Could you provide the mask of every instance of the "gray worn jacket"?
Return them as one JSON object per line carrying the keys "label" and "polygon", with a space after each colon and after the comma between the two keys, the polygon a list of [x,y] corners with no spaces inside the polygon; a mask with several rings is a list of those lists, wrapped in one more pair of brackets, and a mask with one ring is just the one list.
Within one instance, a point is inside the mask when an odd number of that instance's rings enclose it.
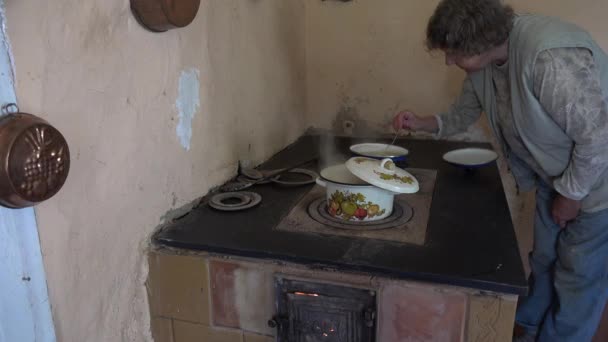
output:
{"label": "gray worn jacket", "polygon": [[[573,161],[576,153],[576,143],[555,121],[538,100],[533,91],[533,76],[535,63],[539,54],[550,49],[567,48],[584,48],[591,51],[600,77],[600,83],[605,95],[608,91],[608,57],[587,32],[572,24],[566,23],[555,18],[532,15],[521,15],[516,18],[515,24],[509,39],[509,78],[514,128],[528,151],[546,175],[556,179],[562,176]],[[492,67],[488,67],[469,76],[476,99],[481,104],[498,139],[503,140],[497,118],[496,96],[493,84]],[[582,200],[582,209],[588,213],[608,208],[608,173],[605,169],[603,174],[595,180],[592,188]],[[519,186],[527,190],[535,181],[535,173],[516,156],[512,156],[505,142],[501,141],[513,173]]]}

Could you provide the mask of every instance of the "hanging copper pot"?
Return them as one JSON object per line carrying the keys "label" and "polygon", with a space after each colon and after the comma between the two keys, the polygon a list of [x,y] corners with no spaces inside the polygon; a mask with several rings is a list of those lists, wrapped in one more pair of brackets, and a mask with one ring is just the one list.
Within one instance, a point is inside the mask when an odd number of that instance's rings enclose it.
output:
{"label": "hanging copper pot", "polygon": [[190,24],[195,18],[200,6],[200,0],[131,0],[131,9],[135,16],[142,25],[152,31],[161,32],[176,28],[184,27]]}
{"label": "hanging copper pot", "polygon": [[11,208],[21,208],[35,205],[52,197],[58,192],[65,182],[69,171],[70,163],[70,155],[67,143],[61,133],[44,120],[31,114],[21,113],[15,104],[9,104],[2,108],[3,116],[0,117],[0,160],[2,164],[0,168],[0,205]]}

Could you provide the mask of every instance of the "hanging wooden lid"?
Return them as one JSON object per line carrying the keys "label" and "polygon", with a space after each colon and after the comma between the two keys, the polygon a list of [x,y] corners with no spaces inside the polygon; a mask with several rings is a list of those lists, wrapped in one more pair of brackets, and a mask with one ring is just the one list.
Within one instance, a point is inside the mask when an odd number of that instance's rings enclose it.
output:
{"label": "hanging wooden lid", "polygon": [[184,27],[190,24],[196,16],[200,5],[200,0],[131,0],[131,8],[135,16],[142,25],[152,31],[161,32],[176,28]]}

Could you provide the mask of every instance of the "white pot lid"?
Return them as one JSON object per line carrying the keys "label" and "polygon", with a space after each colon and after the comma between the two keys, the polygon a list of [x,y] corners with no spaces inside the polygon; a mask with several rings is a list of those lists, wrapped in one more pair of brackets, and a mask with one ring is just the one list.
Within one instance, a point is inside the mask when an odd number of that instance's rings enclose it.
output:
{"label": "white pot lid", "polygon": [[397,193],[415,193],[419,191],[419,183],[417,179],[408,172],[397,167],[391,159],[378,160],[365,157],[353,157],[346,162],[346,166],[351,173],[365,181],[377,187]]}

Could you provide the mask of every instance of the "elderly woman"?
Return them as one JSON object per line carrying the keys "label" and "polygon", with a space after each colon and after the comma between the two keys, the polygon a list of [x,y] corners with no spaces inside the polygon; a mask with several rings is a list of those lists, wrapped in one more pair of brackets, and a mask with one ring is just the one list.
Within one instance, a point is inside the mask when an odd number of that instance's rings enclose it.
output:
{"label": "elderly woman", "polygon": [[597,327],[606,300],[608,260],[608,109],[606,98],[608,91],[608,57],[587,32],[576,26],[554,18],[532,15],[517,15],[499,0],[442,0],[428,23],[427,33],[427,47],[444,51],[446,65],[455,65],[467,72],[460,96],[448,112],[433,116],[419,116],[410,111],[401,112],[394,117],[395,129],[424,130],[442,136],[463,132],[485,112],[495,135],[501,144],[519,188],[530,191],[536,184],[536,213],[534,227],[534,247],[530,257],[531,270],[529,294],[520,301],[516,316],[517,326],[523,328],[525,334],[515,337],[517,341],[572,342],[590,341]]}

